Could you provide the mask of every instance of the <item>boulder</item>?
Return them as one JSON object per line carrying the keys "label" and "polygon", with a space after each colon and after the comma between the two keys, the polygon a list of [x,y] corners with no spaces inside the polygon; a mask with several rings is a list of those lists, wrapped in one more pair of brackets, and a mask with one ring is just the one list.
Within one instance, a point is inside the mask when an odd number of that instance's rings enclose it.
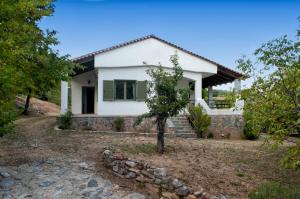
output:
{"label": "boulder", "polygon": [[125,164],[130,167],[134,167],[138,164],[132,161],[126,161]]}
{"label": "boulder", "polygon": [[178,196],[185,196],[189,195],[190,191],[190,190],[187,186],[183,186],[178,188],[175,190],[175,191]]}

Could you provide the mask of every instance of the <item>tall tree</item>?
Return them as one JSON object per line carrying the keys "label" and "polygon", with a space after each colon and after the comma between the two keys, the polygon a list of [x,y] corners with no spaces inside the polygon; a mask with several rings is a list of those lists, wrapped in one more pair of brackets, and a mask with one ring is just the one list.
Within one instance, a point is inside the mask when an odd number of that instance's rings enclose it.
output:
{"label": "tall tree", "polygon": [[168,117],[171,117],[176,115],[185,108],[189,101],[189,89],[181,89],[177,88],[178,81],[183,78],[183,71],[178,62],[178,57],[175,53],[175,55],[171,56],[170,60],[173,65],[172,72],[168,72],[164,70],[162,66],[160,66],[157,68],[152,68],[148,69],[147,74],[151,77],[151,81],[147,82],[147,96],[146,103],[149,109],[149,113],[140,116],[137,120],[135,124],[139,124],[143,118],[149,118],[153,117],[156,119],[157,129],[157,152],[164,153],[164,138],[165,128],[166,122]]}
{"label": "tall tree", "polygon": [[34,92],[40,89],[47,89],[52,86],[54,82],[67,79],[68,74],[72,73],[74,66],[69,60],[67,56],[61,56],[50,48],[59,43],[55,37],[55,31],[44,31],[39,28],[38,24],[43,17],[52,15],[54,11],[54,7],[53,0],[0,0],[0,74],[0,132],[4,129],[6,125],[14,120],[14,101],[17,94],[24,94],[28,95]]}
{"label": "tall tree", "polygon": [[[248,89],[244,96],[245,102],[244,114],[245,124],[245,135],[251,138],[256,138],[260,132],[264,132],[269,135],[266,143],[272,142],[272,146],[277,146],[282,143],[285,139],[293,134],[300,134],[300,40],[289,40],[286,35],[283,37],[269,41],[256,50],[254,54],[256,58],[255,62],[245,58],[240,59],[237,61],[239,69],[254,78],[254,82],[250,89]],[[295,169],[300,169],[300,144],[299,140],[297,144],[289,148],[283,159],[284,164]]]}

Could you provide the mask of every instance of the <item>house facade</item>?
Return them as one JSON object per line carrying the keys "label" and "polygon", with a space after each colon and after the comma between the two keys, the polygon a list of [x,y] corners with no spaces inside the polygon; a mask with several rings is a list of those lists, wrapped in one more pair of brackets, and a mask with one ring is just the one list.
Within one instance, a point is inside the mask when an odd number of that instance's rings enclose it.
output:
{"label": "house facade", "polygon": [[[71,110],[75,117],[96,117],[137,116],[149,111],[145,103],[146,93],[146,83],[150,78],[145,71],[151,67],[156,67],[161,66],[166,70],[170,72],[173,66],[170,61],[170,56],[176,53],[179,58],[179,63],[183,70],[183,74],[184,78],[178,83],[178,87],[187,88],[191,88],[190,97],[191,104],[201,104],[210,115],[218,114],[222,115],[231,114],[240,114],[240,110],[233,109],[223,110],[215,110],[210,108],[209,104],[212,99],[212,87],[218,85],[226,83],[235,82],[236,89],[240,90],[240,82],[241,74],[215,62],[180,47],[153,35],[149,35],[141,38],[75,58],[73,61],[84,66],[84,69],[78,70],[72,78],[71,85]],[[61,90],[61,113],[68,111],[68,84],[62,81]],[[209,103],[205,102],[202,97],[202,88],[208,88],[209,94]]]}

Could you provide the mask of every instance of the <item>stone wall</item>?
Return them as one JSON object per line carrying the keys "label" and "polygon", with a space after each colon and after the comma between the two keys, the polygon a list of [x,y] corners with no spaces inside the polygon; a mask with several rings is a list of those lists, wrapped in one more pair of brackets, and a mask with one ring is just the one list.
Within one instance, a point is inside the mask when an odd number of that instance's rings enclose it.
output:
{"label": "stone wall", "polygon": [[208,129],[209,133],[213,134],[213,137],[218,139],[221,138],[240,139],[243,133],[243,116],[241,115],[210,115],[211,119],[211,124]]}
{"label": "stone wall", "polygon": [[[125,157],[121,155],[115,155],[109,150],[105,150],[103,153],[103,157],[104,163],[107,168],[113,171],[113,173],[121,178],[131,179],[136,181],[140,183],[147,183],[167,191],[174,194],[178,198],[185,198],[194,199],[198,198],[205,199],[219,199],[219,197],[210,195],[202,189],[197,191],[193,191],[191,187],[188,186],[181,181],[175,177],[169,174],[166,168],[162,168],[151,165],[142,161],[130,159]],[[220,199],[226,199],[226,196],[221,196]]]}
{"label": "stone wall", "polygon": [[[89,116],[76,116],[72,118],[72,123],[71,128],[74,129],[90,130],[108,132],[114,131],[116,130],[113,123],[119,117],[109,117]],[[142,123],[139,125],[134,127],[134,123],[137,117],[131,116],[126,116],[122,117],[124,119],[124,123],[123,127],[122,132],[130,132],[151,133],[155,133],[156,135],[156,124],[154,123],[154,119],[144,119]],[[174,133],[174,129],[170,128],[166,125],[165,133],[170,134],[170,135]]]}

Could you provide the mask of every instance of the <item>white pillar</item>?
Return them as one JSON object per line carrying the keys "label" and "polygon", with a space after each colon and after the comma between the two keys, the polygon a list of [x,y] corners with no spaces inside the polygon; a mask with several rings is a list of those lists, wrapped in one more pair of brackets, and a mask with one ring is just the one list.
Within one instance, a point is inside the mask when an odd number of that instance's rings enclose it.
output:
{"label": "white pillar", "polygon": [[97,74],[97,81],[98,83],[97,90],[98,88],[97,93],[98,97],[97,104],[97,113],[95,114],[100,115],[101,111],[101,103],[103,100],[103,80],[99,77],[101,77],[100,70],[101,69],[98,69]]}
{"label": "white pillar", "polygon": [[241,80],[240,79],[236,79],[234,82],[234,88],[237,93],[240,93],[241,89]]}
{"label": "white pillar", "polygon": [[64,81],[61,81],[61,108],[60,113],[63,114],[67,112],[68,110],[68,82]]}
{"label": "white pillar", "polygon": [[208,105],[211,107],[213,103],[213,90],[212,86],[208,86]]}
{"label": "white pillar", "polygon": [[199,102],[202,98],[202,76],[200,76],[200,77],[196,79],[195,84],[194,93],[195,91],[195,104],[199,104]]}

